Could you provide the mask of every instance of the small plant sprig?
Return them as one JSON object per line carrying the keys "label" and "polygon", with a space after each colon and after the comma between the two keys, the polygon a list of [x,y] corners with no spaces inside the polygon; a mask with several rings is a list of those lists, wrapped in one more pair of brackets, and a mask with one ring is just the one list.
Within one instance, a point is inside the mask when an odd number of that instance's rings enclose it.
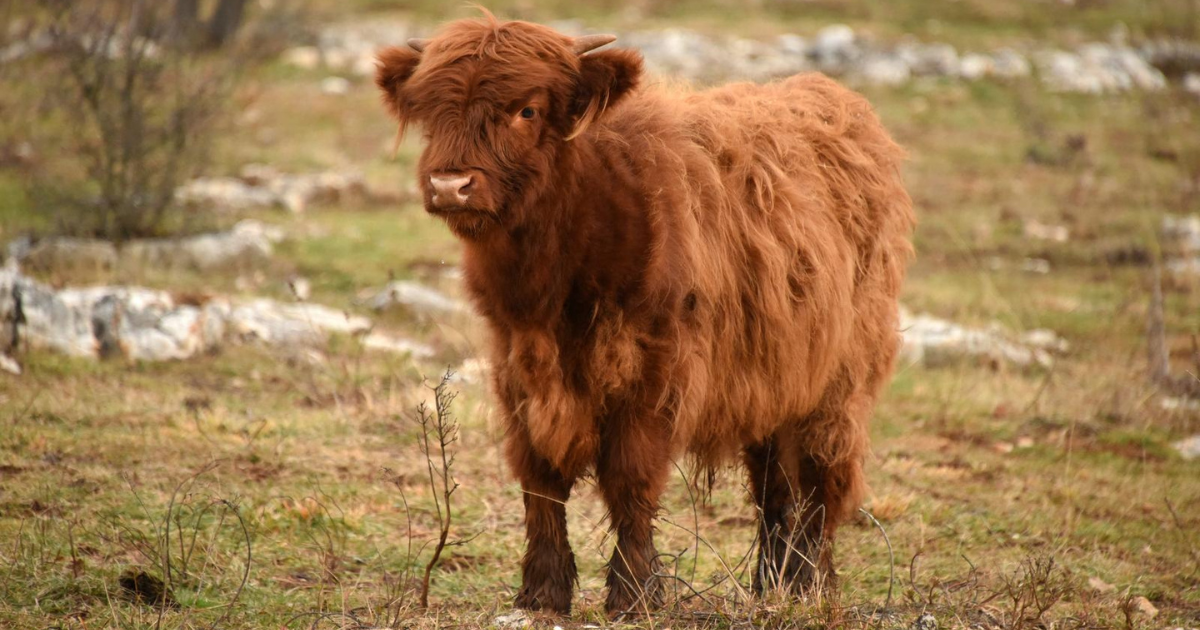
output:
{"label": "small plant sprig", "polygon": [[459,437],[459,425],[450,407],[459,394],[449,388],[454,372],[448,368],[436,386],[431,387],[434,393],[434,405],[431,411],[428,403],[423,401],[417,406],[414,419],[420,428],[418,444],[427,465],[428,481],[433,497],[439,525],[439,536],[432,555],[425,568],[420,594],[420,608],[427,608],[432,571],[439,561],[444,550],[449,547],[465,544],[469,539],[450,540],[449,536],[453,518],[452,497],[459,486],[453,474],[456,453],[451,449]]}

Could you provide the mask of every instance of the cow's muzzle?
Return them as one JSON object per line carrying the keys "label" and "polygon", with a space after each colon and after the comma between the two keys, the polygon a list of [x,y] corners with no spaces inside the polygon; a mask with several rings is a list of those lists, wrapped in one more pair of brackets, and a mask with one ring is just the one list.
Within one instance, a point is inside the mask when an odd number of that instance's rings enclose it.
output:
{"label": "cow's muzzle", "polygon": [[433,207],[440,209],[452,209],[466,206],[476,188],[476,175],[469,173],[443,173],[429,174],[429,182],[431,194],[430,202]]}

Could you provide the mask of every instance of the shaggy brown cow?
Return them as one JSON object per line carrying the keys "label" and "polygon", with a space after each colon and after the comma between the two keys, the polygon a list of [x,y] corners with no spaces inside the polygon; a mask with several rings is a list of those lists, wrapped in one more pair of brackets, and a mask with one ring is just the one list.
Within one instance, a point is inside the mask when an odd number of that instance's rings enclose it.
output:
{"label": "shaggy brown cow", "polygon": [[576,479],[593,471],[609,510],[616,546],[608,568],[609,614],[658,604],[652,523],[675,456],[691,455],[702,473],[740,456],[747,468],[761,523],[756,590],[786,583],[799,591],[833,580],[829,543],[863,498],[869,415],[898,350],[897,297],[911,249],[912,209],[898,171],[902,155],[864,99],[821,75],[807,74],[766,85],[734,84],[704,92],[639,86],[642,58],[632,50],[589,51],[614,40],[609,36],[568,37],[536,24],[487,17],[449,23],[432,38],[380,51],[377,82],[400,126],[420,122],[427,143],[417,169],[427,211],[443,219],[462,242],[466,287],[490,328],[493,387],[505,419],[507,460],[524,491],[527,545],[516,606],[569,613],[576,574],[564,507]]}

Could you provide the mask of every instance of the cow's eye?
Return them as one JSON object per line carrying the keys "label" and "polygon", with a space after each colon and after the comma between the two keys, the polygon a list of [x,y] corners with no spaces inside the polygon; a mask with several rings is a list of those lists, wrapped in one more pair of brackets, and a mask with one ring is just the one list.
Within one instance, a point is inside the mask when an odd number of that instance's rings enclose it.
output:
{"label": "cow's eye", "polygon": [[524,107],[520,112],[520,118],[527,120],[533,119],[536,113],[532,107]]}

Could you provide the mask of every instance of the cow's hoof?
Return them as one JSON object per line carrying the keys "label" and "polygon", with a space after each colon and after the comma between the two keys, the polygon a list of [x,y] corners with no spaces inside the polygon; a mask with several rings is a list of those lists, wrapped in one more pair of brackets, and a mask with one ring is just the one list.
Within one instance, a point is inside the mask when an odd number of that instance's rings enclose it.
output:
{"label": "cow's hoof", "polygon": [[662,607],[663,601],[661,582],[655,578],[651,578],[645,585],[645,590],[623,585],[610,587],[605,606],[605,610],[609,619],[615,619],[625,616],[638,616],[656,611]]}
{"label": "cow's hoof", "polygon": [[559,589],[555,589],[545,586],[538,588],[523,587],[515,599],[514,604],[515,608],[531,611],[553,613],[564,615],[569,615],[571,610],[571,591],[563,592]]}

